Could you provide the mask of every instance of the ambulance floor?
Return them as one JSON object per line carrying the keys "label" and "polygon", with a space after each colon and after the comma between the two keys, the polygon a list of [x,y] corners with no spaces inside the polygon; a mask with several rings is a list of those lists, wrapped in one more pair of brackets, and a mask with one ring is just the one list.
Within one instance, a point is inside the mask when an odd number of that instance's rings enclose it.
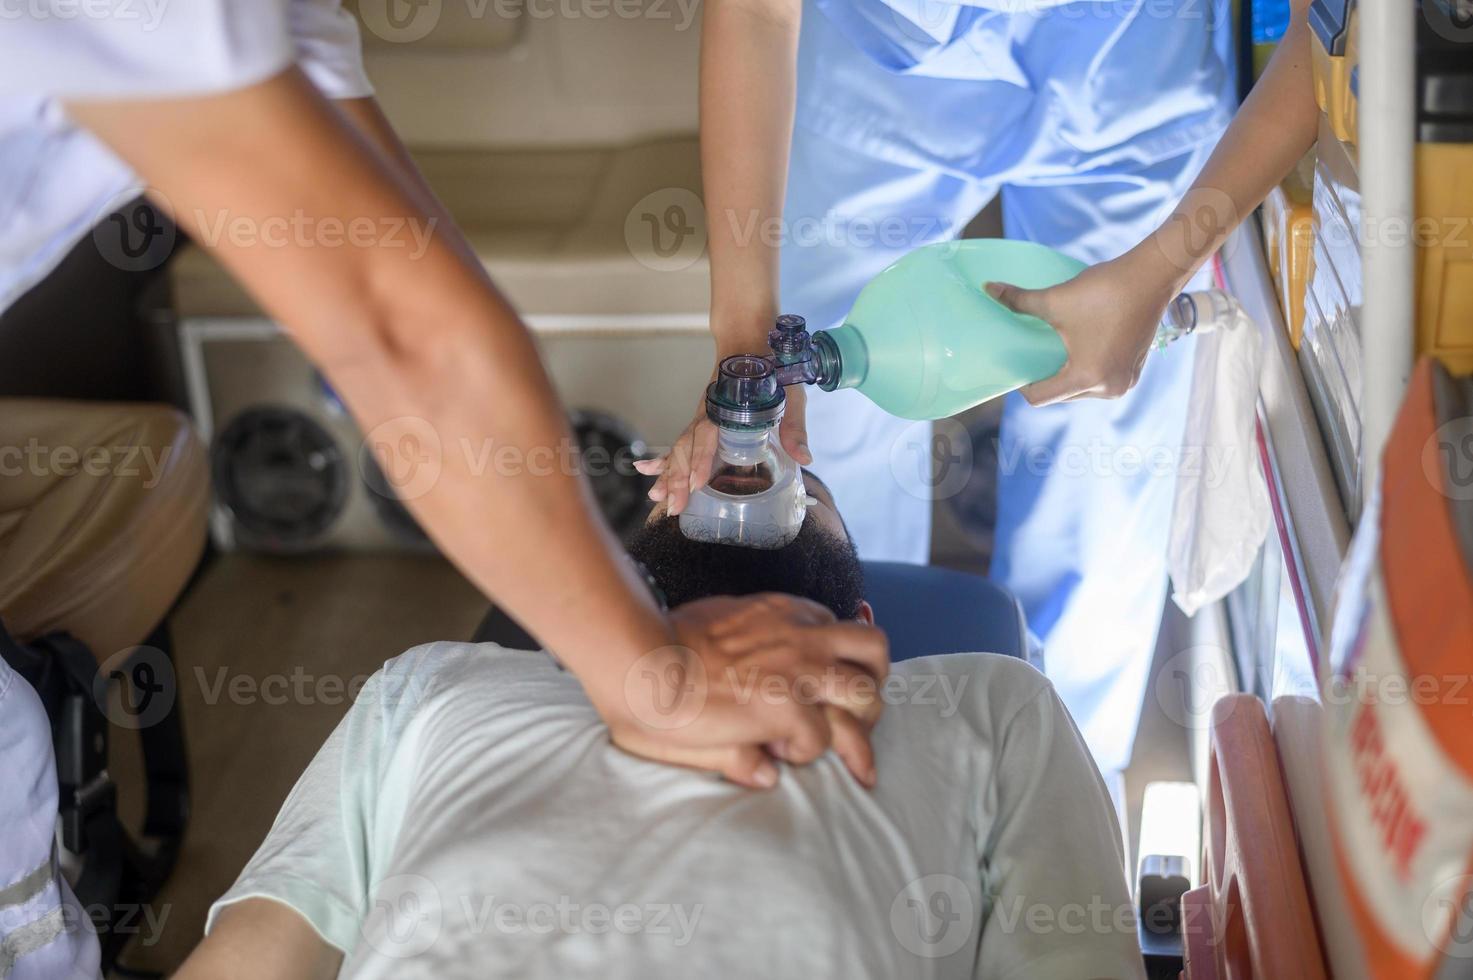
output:
{"label": "ambulance floor", "polygon": [[[348,706],[348,691],[388,659],[421,642],[471,636],[488,604],[452,566],[438,558],[349,556],[273,559],[232,555],[218,558],[197,581],[172,619],[177,682],[192,780],[192,816],[176,869],[148,913],[122,959],[129,968],[173,972],[200,937],[208,907],[231,883],[265,835],[284,797]],[[135,740],[113,737],[113,768],[131,827],[141,825],[140,761]]]}

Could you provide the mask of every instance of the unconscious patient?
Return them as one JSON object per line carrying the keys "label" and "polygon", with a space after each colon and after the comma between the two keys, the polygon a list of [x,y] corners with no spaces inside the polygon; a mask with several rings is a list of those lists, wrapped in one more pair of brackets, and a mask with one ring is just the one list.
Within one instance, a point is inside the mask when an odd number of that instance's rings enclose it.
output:
{"label": "unconscious patient", "polygon": [[[576,679],[546,653],[513,651],[487,644],[437,643],[406,652],[376,674],[299,780],[262,845],[230,890],[211,909],[207,934],[179,976],[316,977],[617,977],[1143,978],[1114,809],[1078,732],[1045,677],[1020,660],[980,653],[902,661],[881,688],[885,710],[872,735],[879,780],[867,790],[831,751],[806,767],[787,767],[769,792],[742,788],[705,773],[645,761],[616,748]],[[805,473],[812,501],[797,539],[769,551],[689,540],[659,506],[629,545],[673,605],[716,594],[787,591],[821,602],[843,618],[869,619],[860,565],[828,488]]]}

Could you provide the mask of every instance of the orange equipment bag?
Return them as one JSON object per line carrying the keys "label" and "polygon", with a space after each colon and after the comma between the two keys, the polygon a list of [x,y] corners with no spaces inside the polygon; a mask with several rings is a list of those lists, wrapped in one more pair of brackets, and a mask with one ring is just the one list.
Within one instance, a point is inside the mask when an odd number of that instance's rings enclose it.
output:
{"label": "orange equipment bag", "polygon": [[1418,364],[1385,451],[1379,484],[1353,541],[1338,588],[1324,689],[1324,785],[1338,869],[1369,977],[1417,980],[1473,967],[1473,641],[1473,381],[1452,378],[1438,362],[1424,357]]}

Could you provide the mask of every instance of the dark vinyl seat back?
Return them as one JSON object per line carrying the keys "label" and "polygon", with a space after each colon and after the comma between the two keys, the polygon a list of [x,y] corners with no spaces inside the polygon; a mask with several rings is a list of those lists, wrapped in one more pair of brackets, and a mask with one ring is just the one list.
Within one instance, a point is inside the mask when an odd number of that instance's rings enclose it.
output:
{"label": "dark vinyl seat back", "polygon": [[984,652],[1029,659],[1029,645],[1025,620],[1020,604],[1008,591],[980,575],[934,566],[872,561],[864,563],[867,596],[874,609],[876,623],[885,630],[890,642],[892,662],[946,653]]}
{"label": "dark vinyl seat back", "polygon": [[[876,621],[888,634],[893,662],[943,653],[984,652],[1029,659],[1029,644],[1023,612],[1017,600],[1009,592],[982,576],[934,566],[872,561],[864,563],[866,594],[875,611]],[[541,649],[541,645],[515,621],[493,605],[473,635],[474,642],[493,642],[512,649]]]}

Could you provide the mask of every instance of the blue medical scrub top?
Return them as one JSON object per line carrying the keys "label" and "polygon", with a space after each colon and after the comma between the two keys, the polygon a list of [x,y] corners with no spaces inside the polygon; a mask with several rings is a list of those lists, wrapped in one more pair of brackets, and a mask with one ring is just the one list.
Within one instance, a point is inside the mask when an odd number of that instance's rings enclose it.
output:
{"label": "blue medical scrub top", "polygon": [[838,30],[814,32],[803,50],[804,68],[826,84],[800,91],[798,122],[842,144],[890,162],[1000,180],[1067,178],[1083,169],[1139,169],[1218,136],[1232,115],[1226,0],[1125,0],[979,5],[918,0],[814,0],[810,5]]}

